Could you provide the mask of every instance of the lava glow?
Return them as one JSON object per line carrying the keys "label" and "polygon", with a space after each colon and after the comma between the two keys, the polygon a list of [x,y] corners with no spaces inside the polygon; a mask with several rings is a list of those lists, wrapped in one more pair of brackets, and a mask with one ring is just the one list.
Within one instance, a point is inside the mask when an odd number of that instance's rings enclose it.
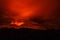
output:
{"label": "lava glow", "polygon": [[[5,18],[11,18],[12,19],[9,25],[14,25],[12,24],[17,25],[16,28],[21,28],[20,27],[21,25],[26,26],[23,28],[27,28],[40,29],[45,29],[45,27],[41,26],[35,26],[31,24],[35,24],[36,23],[32,23],[30,20],[31,18],[34,19],[35,17],[40,19],[41,21],[41,19],[45,20],[52,19],[56,16],[53,15],[53,13],[56,13],[52,11],[56,11],[57,7],[58,7],[57,4],[57,0],[48,0],[50,1],[46,0],[4,0],[6,1],[3,0],[1,4],[1,5],[4,10],[5,14],[2,16]],[[48,22],[44,23],[44,26],[46,23]],[[41,24],[42,24],[42,23],[41,22]],[[18,26],[19,27],[17,27],[17,26]]]}
{"label": "lava glow", "polygon": [[11,22],[11,24],[16,24],[14,25],[20,26],[24,24],[24,22]]}

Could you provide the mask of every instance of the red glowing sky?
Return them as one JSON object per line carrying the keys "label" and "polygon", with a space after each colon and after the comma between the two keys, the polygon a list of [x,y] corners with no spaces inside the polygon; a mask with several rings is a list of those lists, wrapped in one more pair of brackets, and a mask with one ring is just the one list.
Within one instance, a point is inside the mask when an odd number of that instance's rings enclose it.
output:
{"label": "red glowing sky", "polygon": [[[57,0],[4,0],[6,1],[3,0],[2,2],[2,6],[5,10],[6,14],[7,14],[12,18],[15,20],[12,20],[11,24],[15,24],[19,25],[21,24],[17,21],[19,20],[20,21],[24,21],[24,22],[28,21],[31,17],[36,17],[34,16],[41,18],[45,20],[45,19],[49,19],[52,18],[53,9],[55,12],[57,8]],[[5,17],[5,16],[4,15],[4,17]]]}

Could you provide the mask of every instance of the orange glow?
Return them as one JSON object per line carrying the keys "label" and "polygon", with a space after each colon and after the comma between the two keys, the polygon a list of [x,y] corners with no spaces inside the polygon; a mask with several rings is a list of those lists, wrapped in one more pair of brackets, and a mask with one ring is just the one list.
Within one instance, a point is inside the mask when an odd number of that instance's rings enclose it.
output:
{"label": "orange glow", "polygon": [[[3,5],[4,10],[5,8],[5,13],[9,16],[3,15],[5,19],[6,18],[12,18],[13,19],[9,25],[13,24],[12,25],[14,24],[20,27],[22,25],[26,26],[23,28],[27,28],[40,29],[44,29],[44,30],[46,29],[42,26],[37,26],[31,25],[30,20],[30,18],[32,18],[36,17],[40,19],[46,20],[47,19],[51,19],[53,15],[52,16],[53,11],[56,11],[57,7],[57,5],[56,0],[55,1],[53,0],[54,1],[50,0],[8,0],[4,1],[2,5]],[[34,24],[34,23],[33,22],[33,24]],[[24,25],[25,24],[27,25]],[[17,28],[17,27],[16,26],[16,28]]]}
{"label": "orange glow", "polygon": [[20,26],[24,24],[24,22],[11,22],[11,24],[16,24],[14,25]]}

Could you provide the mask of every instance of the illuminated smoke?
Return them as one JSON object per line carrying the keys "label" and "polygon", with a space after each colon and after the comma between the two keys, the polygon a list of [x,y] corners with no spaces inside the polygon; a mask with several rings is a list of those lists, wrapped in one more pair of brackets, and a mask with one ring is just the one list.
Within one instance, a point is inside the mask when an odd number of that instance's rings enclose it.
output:
{"label": "illuminated smoke", "polygon": [[[57,3],[57,0],[50,0],[48,1],[48,0],[43,1],[43,0],[5,0],[5,1],[0,0],[2,1],[2,4],[1,5],[2,5],[1,10],[2,10],[2,8],[5,9],[3,10],[4,13],[2,14],[2,16],[4,19],[8,20],[9,23],[9,25],[15,25],[14,27],[16,26],[16,28],[20,28],[22,24],[23,26],[26,26],[24,28],[42,29],[41,28],[44,29],[45,27],[43,27],[40,25],[40,26],[34,26],[34,25],[31,25],[35,23],[30,23],[31,22],[30,19],[32,18],[33,19],[35,18],[37,19],[38,18],[40,22],[40,20],[50,20],[49,22],[47,21],[44,23],[44,26],[47,26],[45,24],[47,24],[50,25],[51,22],[53,22],[51,20],[53,20],[57,18],[55,17],[56,14],[55,14],[55,12],[57,13],[56,10],[58,6],[56,5],[59,4]],[[8,26],[10,28],[10,26]],[[53,24],[53,23],[51,25]],[[10,21],[10,22],[9,21]],[[55,22],[55,21],[54,21]],[[42,23],[41,24],[42,24]],[[54,24],[55,25],[55,24]],[[5,26],[6,26],[6,25]],[[16,25],[17,25],[17,26]],[[18,27],[19,26],[19,27]]]}

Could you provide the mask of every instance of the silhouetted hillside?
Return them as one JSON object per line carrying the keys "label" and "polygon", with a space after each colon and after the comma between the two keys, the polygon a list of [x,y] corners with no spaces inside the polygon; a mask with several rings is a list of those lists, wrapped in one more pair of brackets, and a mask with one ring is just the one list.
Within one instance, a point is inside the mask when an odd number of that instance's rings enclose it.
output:
{"label": "silhouetted hillside", "polygon": [[11,28],[12,29],[2,28],[4,29],[0,29],[0,40],[1,38],[4,39],[8,39],[9,40],[9,39],[13,40],[17,39],[16,40],[18,39],[23,40],[34,40],[34,39],[38,40],[39,38],[39,40],[48,39],[48,40],[53,38],[53,40],[56,39],[60,39],[60,32],[58,31],[50,30],[46,31],[40,30],[29,29],[23,28],[19,29],[15,29]]}

